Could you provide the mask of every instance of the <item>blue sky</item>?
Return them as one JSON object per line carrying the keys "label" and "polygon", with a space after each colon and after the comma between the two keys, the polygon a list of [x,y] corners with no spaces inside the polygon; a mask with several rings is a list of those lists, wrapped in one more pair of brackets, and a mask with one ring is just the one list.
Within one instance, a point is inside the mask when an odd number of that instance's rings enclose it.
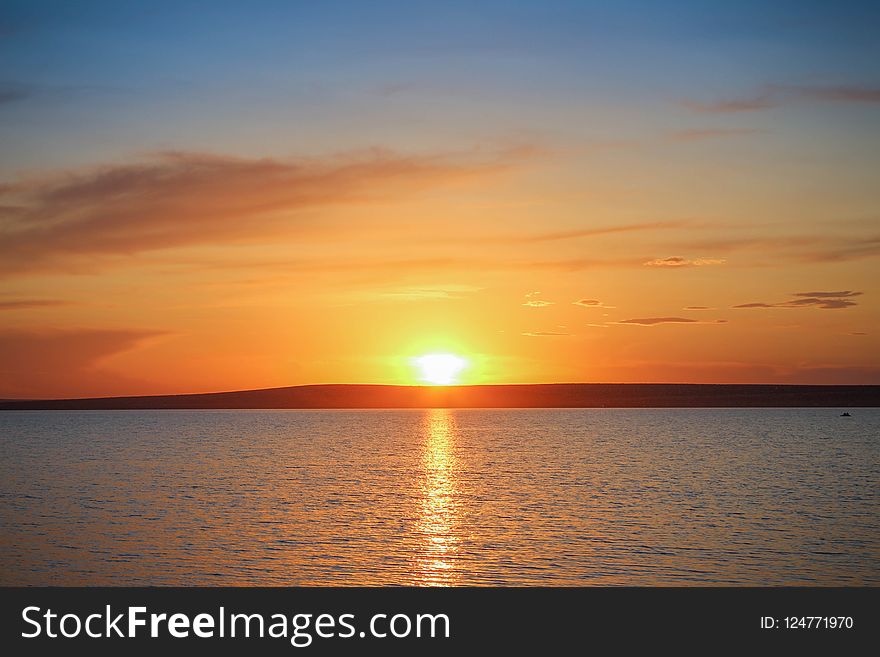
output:
{"label": "blue sky", "polygon": [[[19,101],[3,103],[2,139],[20,167],[41,166],[52,150],[62,164],[112,156],[115,152],[179,147],[281,150],[284,145],[316,151],[380,143],[434,147],[434,141],[472,140],[489,132],[496,138],[553,125],[573,123],[572,108],[584,110],[607,139],[621,138],[681,115],[680,100],[737,97],[769,84],[872,84],[880,49],[875,37],[880,14],[875,3],[579,2],[4,2],[0,84]],[[422,130],[428,120],[438,132]],[[308,136],[321,131],[319,145]],[[4,157],[4,172],[15,167]],[[602,124],[611,113],[615,126]]]}

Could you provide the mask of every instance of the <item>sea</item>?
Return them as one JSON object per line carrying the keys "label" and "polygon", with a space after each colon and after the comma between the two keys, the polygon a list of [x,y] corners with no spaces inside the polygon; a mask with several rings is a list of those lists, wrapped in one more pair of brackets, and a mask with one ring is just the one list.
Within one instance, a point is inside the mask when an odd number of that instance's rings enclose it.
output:
{"label": "sea", "polygon": [[537,586],[880,585],[880,409],[817,408],[761,409],[565,409],[0,411],[0,585],[291,585]]}

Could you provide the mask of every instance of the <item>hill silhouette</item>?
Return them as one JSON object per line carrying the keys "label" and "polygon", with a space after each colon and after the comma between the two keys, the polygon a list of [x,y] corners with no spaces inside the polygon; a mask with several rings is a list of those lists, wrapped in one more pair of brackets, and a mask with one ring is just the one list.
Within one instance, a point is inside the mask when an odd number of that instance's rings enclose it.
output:
{"label": "hill silhouette", "polygon": [[458,386],[439,387],[347,384],[324,384],[241,391],[173,395],[41,400],[0,400],[0,410],[177,409],[211,409],[428,408],[432,407],[477,408],[714,407],[880,407],[880,386],[829,385],[717,384],[627,384],[578,383],[574,384],[529,384]]}

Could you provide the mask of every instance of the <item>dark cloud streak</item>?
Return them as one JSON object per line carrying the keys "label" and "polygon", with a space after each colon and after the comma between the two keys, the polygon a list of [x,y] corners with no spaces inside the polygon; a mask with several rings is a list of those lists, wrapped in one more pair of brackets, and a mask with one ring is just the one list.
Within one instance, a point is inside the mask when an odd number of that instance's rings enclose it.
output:
{"label": "dark cloud streak", "polygon": [[22,310],[29,309],[53,307],[69,305],[67,301],[55,299],[15,299],[11,300],[0,300],[0,311],[9,310]]}
{"label": "dark cloud streak", "polygon": [[666,323],[685,323],[689,324],[694,323],[699,323],[698,320],[688,318],[676,317],[653,317],[651,318],[640,318],[621,320],[616,323],[621,324],[625,324],[649,326]]}
{"label": "dark cloud streak", "polygon": [[843,309],[858,305],[852,298],[864,294],[858,291],[845,290],[837,292],[833,291],[807,292],[792,293],[793,299],[777,303],[753,302],[732,306],[737,309],[754,309],[815,307],[821,309]]}
{"label": "dark cloud streak", "polygon": [[479,160],[435,156],[409,157],[378,150],[358,155],[327,160],[282,161],[175,152],[161,154],[145,162],[117,165],[0,185],[0,201],[7,201],[0,216],[0,273],[69,268],[84,260],[94,266],[96,260],[176,247],[268,241],[300,233],[304,224],[302,210],[370,201],[506,169],[523,155],[519,153],[501,153]]}
{"label": "dark cloud streak", "polygon": [[705,102],[690,100],[683,101],[684,106],[694,111],[702,113],[730,113],[755,111],[773,108],[792,102],[812,101],[846,103],[880,103],[880,87],[865,85],[789,85],[778,84],[765,86],[748,96]]}

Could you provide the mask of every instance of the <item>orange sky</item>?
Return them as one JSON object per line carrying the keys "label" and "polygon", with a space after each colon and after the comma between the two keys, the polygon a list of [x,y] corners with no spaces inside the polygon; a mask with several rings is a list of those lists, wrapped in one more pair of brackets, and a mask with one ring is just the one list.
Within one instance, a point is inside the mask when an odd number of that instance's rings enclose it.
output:
{"label": "orange sky", "polygon": [[[703,64],[694,60],[690,86],[643,70],[630,75],[656,81],[639,92],[604,83],[616,71],[629,71],[630,59],[577,78],[551,50],[527,60],[535,79],[505,86],[510,53],[440,49],[456,61],[416,73],[377,50],[374,67],[355,76],[341,64],[316,73],[294,57],[284,75],[319,86],[291,100],[285,117],[262,93],[277,92],[278,78],[259,80],[220,104],[204,71],[186,70],[198,84],[137,89],[138,101],[87,90],[64,105],[33,85],[21,100],[0,102],[15,135],[3,157],[0,204],[0,398],[197,392],[329,382],[418,383],[410,358],[429,352],[454,352],[470,360],[461,382],[723,382],[880,383],[878,279],[878,112],[880,91],[827,71],[821,82],[803,83],[797,72],[751,64],[733,76],[727,92],[700,80]],[[21,62],[40,44],[39,34],[16,46]],[[270,63],[243,59],[240,71],[267,72]],[[54,84],[60,89],[68,74],[59,55]],[[101,130],[88,125],[91,107],[103,117]],[[694,54],[721,47],[691,43]],[[90,82],[84,62],[75,83]],[[124,46],[97,40],[108,53]]]}

